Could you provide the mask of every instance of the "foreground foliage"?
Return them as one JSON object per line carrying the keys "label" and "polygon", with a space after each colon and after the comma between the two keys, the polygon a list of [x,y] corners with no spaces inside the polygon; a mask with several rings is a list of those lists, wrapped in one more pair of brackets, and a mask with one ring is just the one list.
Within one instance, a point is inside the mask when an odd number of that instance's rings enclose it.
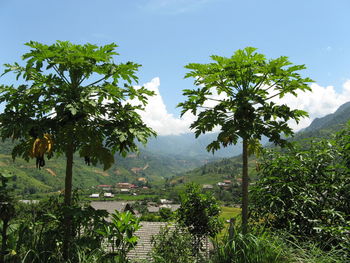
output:
{"label": "foreground foliage", "polygon": [[350,164],[349,160],[350,142],[349,127],[330,140],[311,141],[301,147],[296,145],[290,150],[283,152],[268,150],[261,161],[258,181],[252,190],[252,211],[255,219],[273,230],[285,230],[301,241],[312,241],[320,245],[322,249],[329,250],[335,248],[341,249],[350,257]]}
{"label": "foreground foliage", "polygon": [[[38,204],[18,204],[16,210],[16,216],[9,227],[8,233],[10,242],[7,242],[7,247],[6,262],[21,262],[25,263],[48,262],[83,262],[81,258],[95,258],[98,253],[100,262],[116,262],[121,263],[128,262],[127,254],[136,244],[138,239],[134,234],[139,227],[139,221],[129,212],[120,213],[117,211],[113,214],[111,222],[107,221],[108,213],[103,210],[96,210],[87,204],[81,203],[76,195],[74,195],[72,206],[68,208],[63,205],[62,198],[53,197],[46,201],[43,201]],[[72,217],[72,243],[71,252],[69,260],[65,260],[62,253],[63,249],[64,231],[64,215],[67,211]]]}
{"label": "foreground foliage", "polygon": [[193,236],[184,228],[180,228],[177,226],[173,226],[175,227],[169,228],[170,227],[162,228],[159,234],[153,237],[152,241],[153,249],[150,255],[152,263],[187,263],[198,262],[196,257],[193,252],[192,246],[193,242]]}
{"label": "foreground foliage", "polygon": [[214,253],[211,258],[213,263],[278,263],[283,262],[287,263],[290,262],[284,253],[283,243],[266,233],[255,235],[251,233],[244,235],[235,230],[234,231],[231,236],[226,235],[222,240],[216,240],[214,243]]}
{"label": "foreground foliage", "polygon": [[4,262],[5,255],[9,253],[9,247],[11,242],[10,238],[8,234],[8,230],[11,230],[10,225],[11,220],[15,217],[15,209],[14,204],[15,206],[14,198],[9,190],[8,186],[8,182],[13,176],[8,173],[0,173],[0,183],[1,181],[0,190],[0,218],[1,234],[0,238],[1,242],[0,251],[0,263]]}
{"label": "foreground foliage", "polygon": [[252,230],[248,235],[243,235],[236,230],[234,232],[231,236],[227,235],[221,239],[213,241],[214,247],[213,253],[209,261],[211,263],[346,263],[350,262],[350,259],[345,257],[341,250],[333,249],[326,251],[320,249],[319,244],[312,242],[301,242],[294,239],[289,233],[283,232],[271,232],[269,231],[261,232],[261,229],[252,228]]}

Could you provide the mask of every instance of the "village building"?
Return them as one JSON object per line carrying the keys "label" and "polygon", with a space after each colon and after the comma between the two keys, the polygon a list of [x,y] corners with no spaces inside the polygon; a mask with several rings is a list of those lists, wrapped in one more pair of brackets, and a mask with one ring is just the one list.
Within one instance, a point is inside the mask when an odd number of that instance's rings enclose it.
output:
{"label": "village building", "polygon": [[96,187],[101,189],[107,191],[111,190],[113,186],[111,185],[97,185]]}
{"label": "village building", "polygon": [[119,212],[123,212],[127,210],[126,207],[128,206],[126,205],[133,206],[131,205],[135,203],[132,201],[126,201],[128,202],[120,201],[92,201],[90,204],[91,206],[97,210],[104,210],[108,212],[110,214],[114,213],[116,209]]}
{"label": "village building", "polygon": [[147,183],[147,179],[144,177],[139,177],[137,180],[138,182]]}
{"label": "village building", "polygon": [[159,207],[159,206],[148,205],[147,207],[147,211],[150,213],[158,213],[160,208]]}
{"label": "village building", "polygon": [[111,193],[104,193],[104,197],[109,198],[111,198],[115,196]]}
{"label": "village building", "polygon": [[215,188],[212,186],[214,185],[209,184],[203,184],[202,188],[208,190]]}
{"label": "village building", "polygon": [[217,185],[218,186],[220,187],[225,186],[225,183],[221,182],[218,182]]}
{"label": "village building", "polygon": [[233,184],[232,183],[232,181],[230,180],[224,180],[223,182],[227,185]]}
{"label": "village building", "polygon": [[163,204],[170,204],[173,202],[170,200],[164,199],[160,199],[160,203]]}
{"label": "village building", "polygon": [[180,207],[180,205],[178,204],[163,204],[159,206],[158,206],[155,204],[148,204],[147,207],[147,211],[150,213],[158,213],[161,208],[165,208],[169,209],[173,212],[179,209]]}
{"label": "village building", "polygon": [[128,189],[135,188],[137,187],[133,184],[129,183],[122,182],[124,183],[117,183],[116,186],[117,188],[122,189]]}
{"label": "village building", "polygon": [[167,208],[171,210],[173,212],[174,212],[180,208],[180,205],[178,204],[163,204],[165,205],[161,205],[159,206],[160,210],[162,208]]}

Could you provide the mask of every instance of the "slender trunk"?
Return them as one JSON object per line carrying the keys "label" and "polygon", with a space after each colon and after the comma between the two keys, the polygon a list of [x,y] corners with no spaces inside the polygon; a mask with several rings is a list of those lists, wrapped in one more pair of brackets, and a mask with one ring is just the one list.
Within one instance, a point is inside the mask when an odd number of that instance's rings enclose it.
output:
{"label": "slender trunk", "polygon": [[65,183],[64,202],[65,208],[66,206],[64,217],[64,233],[63,250],[63,254],[64,260],[68,261],[70,255],[69,251],[71,239],[72,231],[72,219],[68,209],[71,205],[72,193],[72,177],[73,157],[74,149],[72,140],[71,139],[68,143],[66,153],[66,172]]}
{"label": "slender trunk", "polygon": [[242,155],[243,160],[243,164],[242,183],[242,233],[245,234],[247,233],[248,215],[248,183],[249,185],[248,178],[248,141],[247,139],[243,139],[243,157]]}
{"label": "slender trunk", "polygon": [[5,263],[4,258],[7,252],[7,232],[8,224],[8,220],[4,220],[3,223],[2,234],[1,232],[2,238],[2,242],[0,254],[0,263]]}

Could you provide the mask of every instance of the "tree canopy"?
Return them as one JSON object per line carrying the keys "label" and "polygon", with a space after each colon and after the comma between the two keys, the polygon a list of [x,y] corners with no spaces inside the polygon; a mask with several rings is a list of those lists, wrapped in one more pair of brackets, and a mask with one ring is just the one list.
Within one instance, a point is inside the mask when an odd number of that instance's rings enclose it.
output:
{"label": "tree canopy", "polygon": [[[118,45],[112,44],[99,47],[91,44],[77,45],[60,41],[50,46],[32,41],[26,44],[32,50],[22,56],[27,65],[22,66],[17,63],[12,64],[5,64],[6,68],[5,73],[14,72],[18,79],[22,76],[23,82],[17,86],[0,86],[0,102],[5,102],[5,110],[0,115],[1,128],[0,135],[2,139],[10,138],[18,142],[13,152],[13,157],[20,156],[28,160],[31,147],[34,139],[48,133],[53,137],[54,143],[53,152],[65,154],[69,137],[74,146],[74,151],[78,151],[83,156],[89,156],[93,163],[101,162],[106,170],[113,162],[113,153],[118,152],[124,155],[129,151],[136,151],[135,139],[145,143],[147,138],[155,133],[143,123],[137,110],[142,110],[147,101],[147,96],[154,94],[144,88],[136,89],[131,85],[133,81],[137,81],[136,72],[141,65],[131,62],[117,64],[113,62],[113,56],[118,55],[114,50]],[[126,100],[138,98],[141,103],[135,106]],[[126,82],[121,85],[119,81]]]}
{"label": "tree canopy", "polygon": [[230,58],[214,55],[210,57],[214,62],[206,64],[191,63],[184,67],[190,70],[184,78],[194,78],[197,89],[185,89],[183,93],[189,99],[178,105],[183,108],[182,114],[189,111],[198,116],[196,121],[192,123],[191,128],[195,130],[196,136],[211,131],[216,127],[220,126],[220,132],[216,140],[207,146],[208,151],[218,150],[221,145],[225,147],[230,144],[236,144],[239,138],[253,138],[260,139],[263,134],[273,142],[279,144],[285,142],[281,135],[289,136],[294,133],[286,121],[293,120],[298,121],[307,114],[302,110],[292,109],[287,105],[279,105],[271,100],[275,97],[281,98],[286,94],[290,93],[296,96],[298,90],[306,91],[311,89],[308,85],[312,80],[301,76],[298,71],[305,69],[305,65],[293,65],[284,55],[276,59],[267,60],[264,55],[256,52],[256,48],[248,47],[242,50],[237,50]]}

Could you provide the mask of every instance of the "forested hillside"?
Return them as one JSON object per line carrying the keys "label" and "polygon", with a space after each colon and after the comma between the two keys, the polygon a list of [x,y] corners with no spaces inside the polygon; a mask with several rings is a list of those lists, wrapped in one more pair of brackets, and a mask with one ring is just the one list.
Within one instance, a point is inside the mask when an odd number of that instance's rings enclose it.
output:
{"label": "forested hillside", "polygon": [[[84,159],[76,155],[74,158],[74,168],[73,185],[77,188],[87,188],[102,184],[108,184],[112,185],[119,182],[137,182],[137,178],[141,177],[145,177],[150,185],[157,185],[165,183],[165,178],[170,177],[202,165],[204,162],[194,158],[182,158],[178,156],[165,155],[153,153],[143,150],[138,154],[131,154],[124,158],[120,156],[115,156],[115,163],[111,168],[105,171],[100,167],[89,166],[84,163]],[[11,171],[15,176],[14,189],[25,194],[61,191],[64,187],[65,165],[65,160],[63,156],[59,157],[55,157],[49,160],[46,159],[46,165],[39,170],[35,166],[35,158],[27,162],[20,158],[13,161],[11,155],[11,151],[14,144],[9,141],[5,141],[0,144],[0,169]]]}

